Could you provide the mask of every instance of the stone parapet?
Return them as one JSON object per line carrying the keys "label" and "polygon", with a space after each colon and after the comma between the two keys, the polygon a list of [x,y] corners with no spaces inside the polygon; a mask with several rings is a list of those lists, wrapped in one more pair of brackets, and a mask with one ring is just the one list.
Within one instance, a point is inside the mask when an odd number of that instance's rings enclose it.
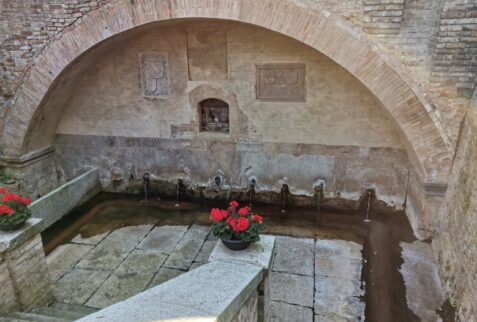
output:
{"label": "stone parapet", "polygon": [[40,219],[32,218],[26,223],[25,227],[18,231],[0,234],[0,312],[8,311],[14,308],[29,309],[37,305],[46,304],[50,302],[53,296],[50,286],[50,280],[41,238],[39,234],[43,226],[43,221]]}

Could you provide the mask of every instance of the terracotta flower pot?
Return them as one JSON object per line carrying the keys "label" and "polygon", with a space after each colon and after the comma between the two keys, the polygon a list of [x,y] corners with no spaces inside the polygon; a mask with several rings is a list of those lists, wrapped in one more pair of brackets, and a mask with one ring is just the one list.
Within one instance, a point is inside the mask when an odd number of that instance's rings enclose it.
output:
{"label": "terracotta flower pot", "polygon": [[251,243],[251,242],[240,240],[231,240],[220,237],[223,243],[228,249],[236,251],[241,250],[243,250],[249,247]]}

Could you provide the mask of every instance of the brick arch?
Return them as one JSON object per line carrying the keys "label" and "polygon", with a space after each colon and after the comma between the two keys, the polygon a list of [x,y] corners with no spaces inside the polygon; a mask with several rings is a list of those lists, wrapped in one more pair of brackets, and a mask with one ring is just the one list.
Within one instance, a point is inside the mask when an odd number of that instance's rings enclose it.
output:
{"label": "brick arch", "polygon": [[3,129],[4,155],[8,157],[20,157],[24,152],[24,144],[30,122],[54,81],[67,66],[89,49],[112,36],[148,23],[184,18],[207,18],[237,21],[259,26],[291,37],[323,53],[351,73],[371,91],[396,123],[406,140],[411,161],[426,183],[446,182],[450,163],[450,153],[448,147],[448,140],[430,105],[416,87],[406,78],[401,66],[388,58],[361,33],[351,29],[339,19],[326,12],[310,11],[284,0],[136,0],[132,1],[115,1],[87,15],[67,29],[36,58],[14,98],[10,111],[5,117]]}

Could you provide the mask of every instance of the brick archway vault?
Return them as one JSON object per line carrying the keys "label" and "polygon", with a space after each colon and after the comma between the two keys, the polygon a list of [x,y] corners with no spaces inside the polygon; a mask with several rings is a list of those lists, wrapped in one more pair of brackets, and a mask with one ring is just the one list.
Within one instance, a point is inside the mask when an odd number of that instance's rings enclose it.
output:
{"label": "brick archway vault", "polygon": [[206,18],[238,21],[262,27],[291,37],[317,50],[326,55],[351,73],[373,93],[395,122],[406,140],[411,161],[414,167],[421,176],[423,183],[446,183],[450,165],[450,152],[447,139],[438,120],[433,115],[432,109],[418,89],[405,75],[402,67],[383,53],[367,39],[366,35],[353,30],[338,18],[326,12],[310,11],[285,0],[141,0],[130,1],[121,0],[109,4],[87,15],[67,29],[36,58],[18,90],[10,107],[4,117],[2,137],[5,157],[21,157],[24,152],[24,144],[30,122],[54,81],[67,66],[89,49],[103,41],[117,34],[148,23],[183,18]]}

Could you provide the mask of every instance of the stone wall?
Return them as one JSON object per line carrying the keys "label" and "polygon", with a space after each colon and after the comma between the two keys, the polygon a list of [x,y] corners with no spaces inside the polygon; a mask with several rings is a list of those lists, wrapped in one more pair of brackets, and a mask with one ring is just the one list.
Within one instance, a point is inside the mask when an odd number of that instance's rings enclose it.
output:
{"label": "stone wall", "polygon": [[440,213],[440,220],[439,231],[433,242],[433,247],[439,259],[440,271],[444,286],[452,305],[456,307],[459,321],[476,321],[477,313],[476,299],[477,295],[477,262],[475,258],[477,251],[477,196],[475,192],[477,187],[477,107],[475,103],[468,112],[459,142],[457,153],[454,163],[451,179],[446,198]]}
{"label": "stone wall", "polygon": [[[249,178],[256,177],[259,190],[279,192],[285,178],[293,193],[312,196],[314,180],[325,179],[327,192],[357,201],[366,187],[374,187],[379,198],[391,205],[400,207],[404,200],[408,163],[407,155],[399,133],[377,101],[358,81],[328,58],[293,40],[265,30],[236,23],[187,22],[173,25],[161,24],[131,33],[125,38],[119,37],[76,64],[77,70],[89,72],[80,75],[76,71],[64,77],[62,83],[54,89],[33,124],[27,148],[33,151],[46,144],[56,144],[56,159],[60,181],[67,181],[90,167],[99,166],[104,189],[124,192],[132,185],[139,185],[144,172],[151,172],[157,179],[175,183],[179,177],[192,186],[207,186],[216,175],[222,175],[226,184],[236,189],[247,189]],[[257,67],[269,63],[272,68],[281,64],[302,64],[305,70],[303,87],[305,95],[303,101],[257,99],[259,83],[256,79]],[[167,53],[169,97],[144,96],[139,57],[145,53]],[[229,134],[200,131],[199,104],[206,98],[217,98],[229,103],[230,129]],[[194,59],[194,50],[200,52],[201,45],[225,59],[225,66],[214,66],[209,59],[202,61]],[[191,30],[200,33],[202,44],[192,43]],[[223,43],[215,43],[218,30],[227,38]],[[121,181],[113,182],[119,172]]]}

